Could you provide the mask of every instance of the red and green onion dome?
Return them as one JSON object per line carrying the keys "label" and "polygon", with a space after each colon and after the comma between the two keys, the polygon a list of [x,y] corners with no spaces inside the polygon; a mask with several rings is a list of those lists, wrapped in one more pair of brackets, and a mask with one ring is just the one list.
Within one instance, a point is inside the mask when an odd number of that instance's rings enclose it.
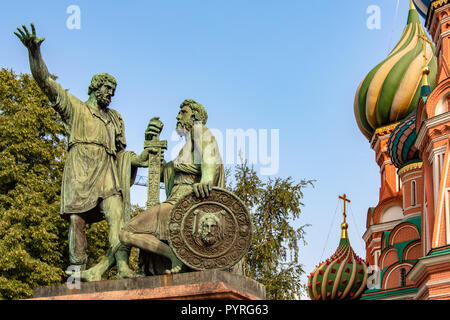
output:
{"label": "red and green onion dome", "polygon": [[417,108],[412,113],[399,123],[392,133],[389,139],[388,146],[387,146],[389,155],[394,166],[399,169],[411,163],[421,161],[419,157],[419,153],[418,149],[414,145],[417,137],[416,126],[416,116]]}
{"label": "red and green onion dome", "polygon": [[315,269],[308,277],[308,292],[311,300],[353,300],[359,298],[366,288],[368,275],[367,266],[364,260],[357,256],[350,245],[346,230],[348,226],[344,221],[341,227],[343,230],[339,245],[333,256],[320,264]]}
{"label": "red and green onion dome", "polygon": [[435,55],[435,48],[421,24],[417,10],[411,5],[406,27],[399,42],[385,60],[376,66],[364,79],[359,86],[355,97],[354,108],[355,117],[360,130],[370,141],[376,129],[395,123],[403,119],[414,110],[420,97],[420,90],[421,72],[424,66],[428,66],[430,70],[430,82],[431,90],[435,89],[435,81],[437,70],[437,61]]}

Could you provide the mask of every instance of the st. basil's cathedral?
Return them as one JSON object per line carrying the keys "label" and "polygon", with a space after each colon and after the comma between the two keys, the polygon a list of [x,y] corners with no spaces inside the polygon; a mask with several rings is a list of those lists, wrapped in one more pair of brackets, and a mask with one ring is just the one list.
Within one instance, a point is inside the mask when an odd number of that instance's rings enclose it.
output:
{"label": "st. basil's cathedral", "polygon": [[[407,23],[400,40],[388,56],[368,73],[357,89],[354,104],[354,113],[359,130],[367,139],[375,153],[375,160],[380,168],[380,180],[379,199],[376,205],[368,208],[365,231],[363,237],[367,254],[363,260],[353,252],[348,237],[345,209],[346,195],[341,198],[344,204],[344,221],[341,226],[341,240],[334,255],[318,265],[308,277],[308,293],[312,300],[450,300],[450,65],[450,0],[411,0]],[[424,26],[419,16],[424,19]]]}

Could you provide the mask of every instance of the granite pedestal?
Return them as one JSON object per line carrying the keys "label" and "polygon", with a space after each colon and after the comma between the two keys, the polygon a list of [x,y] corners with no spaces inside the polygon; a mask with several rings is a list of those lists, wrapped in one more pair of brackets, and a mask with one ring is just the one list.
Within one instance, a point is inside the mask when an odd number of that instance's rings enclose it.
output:
{"label": "granite pedestal", "polygon": [[205,271],[169,275],[145,277],[129,279],[99,281],[87,283],[78,283],[78,288],[70,289],[67,284],[47,286],[35,288],[32,300],[212,300],[216,299],[227,300],[264,300],[266,296],[264,286],[249,278],[219,270],[209,270]]}

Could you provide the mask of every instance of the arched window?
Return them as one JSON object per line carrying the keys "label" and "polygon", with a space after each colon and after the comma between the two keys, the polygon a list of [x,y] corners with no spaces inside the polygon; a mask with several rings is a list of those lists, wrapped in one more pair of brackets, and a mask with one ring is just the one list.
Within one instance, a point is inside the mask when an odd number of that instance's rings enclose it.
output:
{"label": "arched window", "polygon": [[416,187],[416,181],[412,181],[411,186],[411,206],[415,206],[417,203],[416,194],[417,196]]}
{"label": "arched window", "polygon": [[396,177],[397,177],[396,190],[397,192],[401,190],[402,186],[402,182],[399,175],[398,174],[397,172]]}
{"label": "arched window", "polygon": [[402,287],[406,286],[406,270],[405,268],[401,268],[399,274],[399,283],[400,287]]}

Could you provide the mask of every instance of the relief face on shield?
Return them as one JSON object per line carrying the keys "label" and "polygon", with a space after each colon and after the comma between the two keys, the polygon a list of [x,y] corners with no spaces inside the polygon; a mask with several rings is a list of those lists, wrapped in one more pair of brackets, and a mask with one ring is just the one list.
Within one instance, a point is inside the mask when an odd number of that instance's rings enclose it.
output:
{"label": "relief face on shield", "polygon": [[[203,212],[200,210],[196,210],[195,214],[196,218],[195,217],[196,222],[194,225],[195,242],[199,245],[212,246],[218,242],[223,240],[223,229],[222,216],[226,213],[223,211],[212,213]],[[198,226],[196,231],[196,226]]]}

